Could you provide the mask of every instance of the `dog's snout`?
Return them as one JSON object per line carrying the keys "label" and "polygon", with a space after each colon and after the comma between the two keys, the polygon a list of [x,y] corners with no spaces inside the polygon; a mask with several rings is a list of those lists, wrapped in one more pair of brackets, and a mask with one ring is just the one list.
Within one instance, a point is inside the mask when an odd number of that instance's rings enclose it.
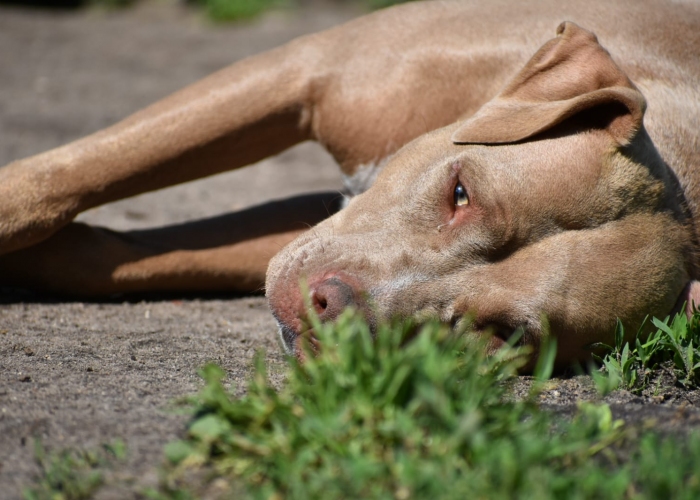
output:
{"label": "dog's snout", "polygon": [[[367,314],[364,287],[354,276],[330,270],[321,270],[301,278],[302,273],[296,268],[289,276],[270,280],[267,292],[270,306],[278,323],[281,338],[287,351],[300,359],[304,358],[303,341],[310,341],[314,349],[319,348],[308,313],[314,312],[322,323],[334,322],[346,308],[352,307],[359,311],[371,321],[371,315]],[[308,310],[309,305],[312,311]]]}
{"label": "dog's snout", "polygon": [[316,313],[322,321],[331,321],[335,319],[340,315],[342,311],[348,307],[357,305],[355,298],[356,293],[352,286],[336,276],[334,276],[323,281],[311,290],[311,303]]}

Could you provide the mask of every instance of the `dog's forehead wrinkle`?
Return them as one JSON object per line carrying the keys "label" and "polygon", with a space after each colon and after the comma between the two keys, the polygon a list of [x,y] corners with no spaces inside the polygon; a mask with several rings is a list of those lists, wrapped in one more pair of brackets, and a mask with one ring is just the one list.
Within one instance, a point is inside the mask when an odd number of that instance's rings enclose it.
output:
{"label": "dog's forehead wrinkle", "polygon": [[[490,155],[492,167],[484,171],[484,183],[492,187],[482,194],[482,201],[501,207],[502,213],[515,212],[511,218],[515,226],[513,230],[521,234],[520,238],[528,240],[527,234],[537,238],[557,230],[593,226],[616,218],[622,213],[623,205],[630,202],[628,192],[639,192],[640,205],[652,206],[654,190],[659,191],[659,185],[653,187],[643,175],[644,167],[637,164],[614,166],[607,165],[605,159],[613,155],[611,151],[607,151],[599,138],[583,133],[570,137],[540,140],[530,145],[520,144],[519,148],[531,149],[533,154],[518,154],[514,146],[493,147],[489,150],[474,150],[476,156]],[[596,158],[591,152],[591,140],[601,151],[601,155]]]}

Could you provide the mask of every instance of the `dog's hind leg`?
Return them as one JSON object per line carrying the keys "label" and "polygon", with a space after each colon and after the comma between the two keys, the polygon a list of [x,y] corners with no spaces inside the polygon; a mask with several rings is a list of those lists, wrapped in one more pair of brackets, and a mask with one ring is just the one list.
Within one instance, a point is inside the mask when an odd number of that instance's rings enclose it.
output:
{"label": "dog's hind leg", "polygon": [[309,228],[339,209],[341,197],[336,193],[329,192],[295,197],[204,220],[161,228],[126,232],[117,232],[80,223],[70,223],[42,242],[20,251],[10,253],[0,257],[0,285],[81,296],[107,296],[118,293],[161,291],[184,292],[216,291],[254,292],[263,290],[268,262],[284,246]]}
{"label": "dog's hind leg", "polygon": [[108,128],[62,147],[0,167],[0,255],[31,246],[49,237],[86,209],[122,198],[243,166],[279,152],[310,137],[308,117],[310,75],[307,67],[315,52],[303,38],[277,49],[238,62],[180,91]]}

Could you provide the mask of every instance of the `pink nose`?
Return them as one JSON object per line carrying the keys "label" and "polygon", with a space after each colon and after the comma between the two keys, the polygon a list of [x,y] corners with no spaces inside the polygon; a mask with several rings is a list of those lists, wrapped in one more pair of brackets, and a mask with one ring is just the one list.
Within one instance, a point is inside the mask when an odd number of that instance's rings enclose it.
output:
{"label": "pink nose", "polygon": [[357,306],[355,291],[349,284],[343,281],[339,277],[335,276],[323,281],[311,290],[311,303],[322,322],[335,320],[341,313],[345,309],[350,306]]}

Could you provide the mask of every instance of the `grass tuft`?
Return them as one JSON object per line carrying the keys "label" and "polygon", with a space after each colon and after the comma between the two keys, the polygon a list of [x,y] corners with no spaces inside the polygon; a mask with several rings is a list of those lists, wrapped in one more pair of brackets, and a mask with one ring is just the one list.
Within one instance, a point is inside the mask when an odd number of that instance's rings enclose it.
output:
{"label": "grass tuft", "polygon": [[252,19],[273,8],[286,5],[288,0],[192,0],[193,3],[201,5],[210,19],[217,22],[238,21]]}
{"label": "grass tuft", "polygon": [[700,312],[696,311],[690,320],[684,312],[676,315],[671,322],[670,316],[662,321],[654,317],[651,321],[656,328],[650,335],[642,334],[643,328],[638,332],[633,344],[624,341],[625,334],[623,324],[618,321],[614,337],[614,345],[596,344],[591,347],[605,351],[605,356],[595,356],[602,365],[602,372],[592,372],[600,392],[606,393],[620,387],[639,394],[647,388],[652,378],[661,370],[669,370],[675,379],[675,383],[687,389],[700,387]]}
{"label": "grass tuft", "polygon": [[[201,370],[206,385],[190,403],[194,417],[185,438],[166,447],[169,466],[161,495],[166,498],[185,497],[195,486],[185,478],[204,477],[207,485],[230,485],[240,498],[242,488],[250,498],[542,498],[698,498],[700,483],[696,465],[700,459],[700,436],[694,435],[684,441],[637,434],[614,419],[607,405],[582,404],[573,419],[563,419],[539,409],[532,398],[516,402],[507,396],[504,382],[524,361],[522,353],[511,348],[488,358],[463,335],[456,335],[436,324],[425,325],[416,335],[414,325],[398,324],[380,326],[374,339],[366,324],[348,312],[334,325],[314,326],[323,351],[302,365],[291,359],[287,384],[278,392],[268,382],[262,356],[257,356],[246,396],[237,399],[223,386],[224,372],[213,364]],[[541,380],[552,367],[546,359],[538,370]],[[543,357],[551,359],[553,346],[545,348]]]}
{"label": "grass tuft", "polygon": [[123,441],[117,440],[109,444],[104,444],[100,449],[92,450],[83,450],[67,449],[52,453],[47,453],[39,440],[35,440],[35,459],[39,467],[40,473],[36,483],[23,490],[23,495],[26,500],[80,500],[92,498],[94,493],[102,486],[104,479],[104,469],[115,460],[124,460],[126,449]]}

